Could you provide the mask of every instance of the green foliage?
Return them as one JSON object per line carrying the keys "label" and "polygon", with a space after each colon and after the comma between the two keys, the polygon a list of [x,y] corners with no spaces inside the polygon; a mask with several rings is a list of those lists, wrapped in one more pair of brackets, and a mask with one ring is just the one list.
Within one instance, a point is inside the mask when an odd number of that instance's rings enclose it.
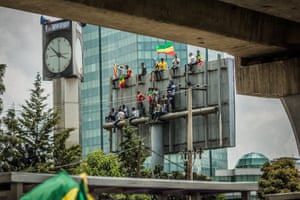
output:
{"label": "green foliage", "polygon": [[41,78],[40,74],[37,74],[36,79],[34,83],[34,88],[30,90],[30,100],[25,100],[25,104],[20,106],[22,107],[20,115],[18,118],[17,128],[20,134],[19,136],[22,141],[24,148],[24,156],[26,159],[25,167],[32,168],[37,171],[45,168],[40,166],[40,165],[44,166],[44,163],[49,162],[52,158],[53,135],[54,128],[58,120],[58,115],[51,108],[46,110],[47,104],[44,102],[47,100],[47,96],[43,95],[44,90],[41,86]]}
{"label": "green foliage", "polygon": [[[67,148],[63,145],[68,137],[71,130],[67,130],[59,132],[54,137],[55,128],[59,119],[58,114],[52,109],[47,107],[46,101],[48,96],[43,94],[44,90],[41,86],[41,75],[38,73],[34,82],[34,88],[30,90],[30,96],[29,100],[26,100],[24,105],[21,105],[20,113],[17,116],[15,109],[9,109],[3,119],[3,129],[0,133],[0,149],[4,149],[0,153],[0,171],[14,171],[43,172],[54,172],[60,170],[63,165],[77,161],[81,157],[80,147],[77,145]],[[65,168],[70,171],[70,166]]]}
{"label": "green foliage", "polygon": [[288,159],[280,159],[276,161],[273,163],[265,163],[261,169],[263,173],[258,183],[259,185],[258,196],[263,199],[265,194],[283,193],[290,192],[300,191],[300,178],[299,173],[295,165],[295,162],[291,159],[286,158]]}
{"label": "green foliage", "polygon": [[73,130],[74,129],[67,129],[59,132],[54,135],[53,157],[53,158],[55,166],[54,167],[56,172],[58,172],[62,170],[67,170],[70,174],[74,174],[77,166],[78,167],[79,166],[81,157],[81,148],[79,144],[75,144],[70,146],[71,147],[66,147],[66,140],[69,138],[70,134]]}
{"label": "green foliage", "polygon": [[3,126],[8,128],[6,130],[2,130],[0,136],[0,147],[1,151],[0,156],[0,172],[14,171],[18,171],[23,169],[25,166],[24,162],[25,162],[23,155],[23,149],[20,137],[19,136],[20,134],[17,129],[17,121],[15,111],[14,109],[9,109],[5,117],[3,117]]}
{"label": "green foliage", "polygon": [[125,170],[126,168],[127,173],[126,175],[130,177],[140,177],[143,169],[143,164],[146,159],[147,155],[147,152],[145,148],[142,143],[141,139],[137,134],[137,130],[135,127],[131,126],[127,123],[123,129],[123,141],[120,145],[121,151],[119,154],[120,159],[122,162],[122,166]]}
{"label": "green foliage", "polygon": [[106,155],[102,150],[97,150],[99,151],[95,151],[88,154],[86,159],[83,162],[81,167],[77,169],[77,173],[86,172],[88,175],[99,176],[120,177],[125,176],[125,172],[123,170],[121,161],[120,161],[118,156],[115,154],[110,153]]}
{"label": "green foliage", "polygon": [[[3,80],[5,72],[6,65],[2,64],[0,64],[0,96],[1,94],[2,96],[5,91],[5,85],[3,84]],[[2,113],[3,109],[3,101],[1,97],[0,99],[0,113]]]}
{"label": "green foliage", "polygon": [[[76,172],[85,172],[90,175],[121,177],[119,176],[141,177],[143,174],[143,177],[151,177],[151,170],[143,170],[142,166],[146,158],[146,151],[140,139],[136,133],[136,128],[132,127],[127,124],[124,128],[123,141],[120,145],[121,151],[118,155],[116,154],[106,154],[101,150],[93,152],[88,154],[86,159],[83,162],[81,168]],[[131,200],[142,200],[152,199],[152,195],[134,194],[101,194],[98,199],[108,199]]]}
{"label": "green foliage", "polygon": [[168,177],[168,173],[164,172],[163,170],[163,166],[161,165],[156,165],[154,168],[153,172],[154,178],[156,178],[167,179]]}
{"label": "green foliage", "polygon": [[[95,151],[88,154],[86,160],[85,158],[81,166],[77,168],[77,173],[85,172],[89,175],[94,176],[103,176],[116,177],[120,177],[125,176],[125,171],[123,171],[122,165],[118,155],[110,153],[106,155],[102,150],[97,150],[99,151]],[[99,195],[99,199],[123,199],[127,196],[126,195],[118,194],[111,194],[103,193]]]}

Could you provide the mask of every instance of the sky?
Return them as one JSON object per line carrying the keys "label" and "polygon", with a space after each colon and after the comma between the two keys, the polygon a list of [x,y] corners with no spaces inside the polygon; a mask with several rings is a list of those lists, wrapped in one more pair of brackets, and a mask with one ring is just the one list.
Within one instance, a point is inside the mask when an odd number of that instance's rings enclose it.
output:
{"label": "sky", "polygon": [[[15,106],[17,109],[19,105],[24,104],[25,100],[29,98],[30,91],[33,87],[33,83],[38,72],[42,74],[42,32],[40,22],[40,15],[30,13],[6,8],[0,7],[0,64],[7,64],[4,80],[6,91],[3,96],[4,106],[5,110]],[[299,156],[293,132],[286,113],[279,99],[275,99],[236,95],[235,99],[236,121],[236,146],[228,149],[229,169],[234,168],[239,158],[248,153],[253,152],[261,153],[270,159],[286,156]],[[48,81],[43,81],[42,86],[50,96],[48,104],[52,104],[52,82]]]}

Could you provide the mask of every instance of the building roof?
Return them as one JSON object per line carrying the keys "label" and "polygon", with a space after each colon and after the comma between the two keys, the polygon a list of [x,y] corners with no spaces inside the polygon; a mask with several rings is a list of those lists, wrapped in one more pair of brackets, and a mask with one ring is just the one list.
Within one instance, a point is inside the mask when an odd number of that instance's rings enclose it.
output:
{"label": "building roof", "polygon": [[261,153],[252,152],[247,154],[246,154],[239,159],[235,168],[261,168],[264,163],[269,162],[269,159]]}

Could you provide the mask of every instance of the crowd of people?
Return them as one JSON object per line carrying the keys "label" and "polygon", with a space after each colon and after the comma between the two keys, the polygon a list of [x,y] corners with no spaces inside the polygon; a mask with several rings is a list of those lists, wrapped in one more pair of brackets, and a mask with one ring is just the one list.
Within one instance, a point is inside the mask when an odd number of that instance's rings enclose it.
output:
{"label": "crowd of people", "polygon": [[[147,99],[149,107],[148,109],[149,113],[149,120],[153,121],[157,121],[161,115],[172,112],[175,112],[175,100],[176,86],[172,80],[169,80],[165,95],[160,93],[158,88],[148,88],[147,98],[142,92],[138,91],[136,95],[136,108],[134,105],[131,109],[131,113],[126,105],[121,105],[117,111],[113,108],[111,110],[109,114],[106,118],[106,121],[114,123],[114,130],[117,124],[122,120],[129,119],[130,122],[133,119],[146,116],[146,111],[144,103]],[[157,81],[162,80],[162,73],[168,69],[168,65],[164,58],[160,58],[160,62],[155,62],[153,71],[151,73],[151,82],[153,79]],[[121,73],[123,73],[125,79],[132,78],[133,74],[131,68],[127,65],[123,66],[123,65],[118,66],[114,64],[114,81],[119,79]],[[196,55],[189,53],[189,60],[186,66],[189,72],[193,72],[194,65],[203,66],[204,61],[198,49]],[[180,59],[175,53],[172,63],[170,72],[172,77],[176,76],[176,73],[180,66]],[[143,61],[141,64],[141,69],[137,76],[138,81],[142,81],[144,76],[147,74],[147,69]],[[118,75],[117,70],[122,70]]]}
{"label": "crowd of people", "polygon": [[155,121],[159,120],[159,117],[167,113],[175,112],[175,100],[176,86],[172,80],[170,80],[166,90],[168,92],[165,94],[161,94],[158,88],[148,88],[147,98],[142,92],[138,91],[136,95],[136,106],[138,107],[133,106],[130,113],[128,108],[125,104],[121,105],[117,111],[113,107],[106,119],[107,122],[113,122],[114,130],[119,122],[126,119],[130,121],[137,118],[142,117],[146,117],[147,115],[145,107],[145,101],[148,101],[149,106],[148,111],[149,121]]}
{"label": "crowd of people", "polygon": [[[133,73],[131,68],[127,65],[114,65],[113,67],[114,75],[113,80],[113,84],[114,88],[118,88],[116,86],[116,81],[119,81],[121,77],[125,79],[128,79],[133,77]],[[151,72],[151,76],[150,80],[153,81],[151,80],[159,81],[163,79],[163,72],[167,70],[168,70],[168,65],[164,58],[160,58],[160,62],[155,62],[153,69]],[[194,66],[202,66],[204,62],[204,60],[200,53],[200,49],[199,51],[198,49],[195,56],[192,52],[189,53],[189,57],[188,62],[185,66],[189,68],[184,70],[191,72],[194,72]],[[174,57],[172,61],[170,70],[170,74],[172,77],[176,76],[176,73],[180,66],[180,59],[177,54],[174,54]],[[143,81],[143,77],[147,74],[147,69],[144,62],[141,62],[140,67],[141,65],[140,73],[137,74],[137,79],[139,82]]]}

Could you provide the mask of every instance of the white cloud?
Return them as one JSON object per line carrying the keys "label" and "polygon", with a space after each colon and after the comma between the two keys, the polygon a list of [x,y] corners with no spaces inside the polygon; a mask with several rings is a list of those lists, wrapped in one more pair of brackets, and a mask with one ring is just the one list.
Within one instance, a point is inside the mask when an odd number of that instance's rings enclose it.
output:
{"label": "white cloud", "polygon": [[[39,16],[37,15],[0,7],[0,33],[1,31],[0,40],[0,63],[7,64],[4,80],[6,91],[3,96],[4,104],[4,109],[10,108],[13,104],[16,106],[23,104],[25,99],[28,99],[30,90],[33,86],[34,79],[37,73],[42,73],[42,44],[41,27],[39,23]],[[48,91],[52,92],[51,82],[44,82],[43,86]],[[49,103],[53,102],[49,97]]]}

